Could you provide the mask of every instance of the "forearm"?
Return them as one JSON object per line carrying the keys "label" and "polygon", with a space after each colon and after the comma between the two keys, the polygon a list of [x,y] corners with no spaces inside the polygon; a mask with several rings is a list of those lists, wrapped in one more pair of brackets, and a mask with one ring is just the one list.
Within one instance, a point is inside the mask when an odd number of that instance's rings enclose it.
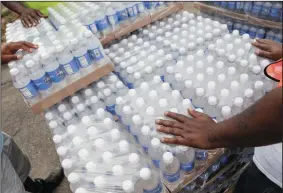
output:
{"label": "forearm", "polygon": [[12,11],[20,15],[21,15],[22,11],[27,8],[20,2],[2,2],[2,4]]}
{"label": "forearm", "polygon": [[270,92],[253,105],[241,113],[236,116],[229,119],[218,124],[213,128],[209,130],[209,140],[214,148],[223,147],[248,147],[268,145],[274,143],[282,141],[283,122],[282,109],[282,88],[276,88]]}

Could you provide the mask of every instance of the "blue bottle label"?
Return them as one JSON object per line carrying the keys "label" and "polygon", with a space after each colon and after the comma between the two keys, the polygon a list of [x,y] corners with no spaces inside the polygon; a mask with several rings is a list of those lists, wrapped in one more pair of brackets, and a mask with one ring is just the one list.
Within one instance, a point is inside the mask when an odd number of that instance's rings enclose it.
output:
{"label": "blue bottle label", "polygon": [[100,46],[92,50],[89,50],[89,53],[91,57],[92,58],[97,61],[98,61],[103,58],[104,58],[104,57],[101,51]]}
{"label": "blue bottle label", "polygon": [[252,11],[253,14],[258,15],[259,14],[261,10],[261,6],[260,5],[254,4]]}
{"label": "blue bottle label", "polygon": [[19,88],[19,90],[26,99],[30,99],[35,97],[39,95],[37,94],[39,94],[35,85],[31,80],[29,83],[30,84],[28,84],[24,87],[23,88]]}
{"label": "blue bottle label", "polygon": [[219,163],[217,163],[213,165],[212,166],[211,168],[213,172],[217,171],[219,168]]}
{"label": "blue bottle label", "polygon": [[53,82],[57,83],[62,81],[65,77],[66,76],[65,72],[61,69],[61,67],[57,68],[56,70],[49,72],[47,72],[48,75],[52,81]]}
{"label": "blue bottle label", "polygon": [[183,163],[180,164],[181,171],[182,170],[188,172],[193,170],[195,165],[194,160],[193,162]]}
{"label": "blue bottle label", "polygon": [[144,146],[142,146],[142,147],[147,154],[148,154],[148,147]]}
{"label": "blue bottle label", "polygon": [[91,59],[89,54],[88,52],[83,55],[78,57],[76,57],[77,61],[81,68],[83,68],[88,67],[91,63]]}
{"label": "blue bottle label", "polygon": [[164,75],[163,75],[161,76],[160,77],[163,82],[165,82],[164,77]]}
{"label": "blue bottle label", "polygon": [[151,9],[151,3],[149,1],[145,1],[144,4],[145,8],[147,9]]}
{"label": "blue bottle label", "polygon": [[243,9],[244,6],[244,2],[236,2],[236,9],[239,10]]}
{"label": "blue bottle label", "polygon": [[139,3],[138,2],[137,7],[138,13],[143,13],[145,11],[143,2]]}
{"label": "blue bottle label", "polygon": [[234,8],[235,10],[236,3],[234,2],[228,2],[228,8],[233,10]]}
{"label": "blue bottle label", "polygon": [[269,7],[263,6],[261,12],[262,15],[264,16],[268,16],[270,12],[271,8],[272,7]]}
{"label": "blue bottle label", "polygon": [[259,39],[263,39],[265,35],[264,33],[256,33],[256,37],[261,38]]}
{"label": "blue bottle label", "polygon": [[125,10],[119,11],[117,12],[118,18],[119,21],[123,21],[128,19],[128,13],[126,9]]}
{"label": "blue bottle label", "polygon": [[115,111],[115,105],[111,105],[113,106],[106,106],[106,110],[112,114],[115,115],[116,114]]}
{"label": "blue bottle label", "polygon": [[226,1],[222,1],[220,6],[224,8],[227,6],[227,2]]}
{"label": "blue bottle label", "polygon": [[98,30],[97,29],[95,22],[89,25],[86,25],[86,26],[93,34],[97,33]]}
{"label": "blue bottle label", "polygon": [[127,87],[130,89],[134,88],[133,87],[133,84],[131,83],[127,83]]}
{"label": "blue bottle label", "polygon": [[136,15],[136,13],[134,9],[134,5],[133,7],[128,7],[127,9],[129,17],[135,17]]}
{"label": "blue bottle label", "polygon": [[275,18],[279,17],[280,9],[278,8],[271,8],[270,16],[274,18]]}
{"label": "blue bottle label", "polygon": [[256,34],[256,32],[254,31],[249,31],[249,36],[250,34],[251,38],[255,38]]}
{"label": "blue bottle label", "polygon": [[133,135],[137,143],[139,143],[138,136],[137,135]]}
{"label": "blue bottle label", "polygon": [[161,193],[163,189],[163,187],[161,183],[159,183],[158,186],[151,190],[145,190],[144,188],[143,193]]}
{"label": "blue bottle label", "polygon": [[156,168],[160,168],[159,167],[160,160],[152,160],[152,161]]}
{"label": "blue bottle label", "polygon": [[106,17],[103,18],[103,19],[95,21],[96,25],[98,30],[101,31],[107,28],[109,25],[108,21]]}
{"label": "blue bottle label", "polygon": [[196,151],[195,152],[195,156],[197,160],[202,161],[206,160],[208,156],[208,154],[206,150],[198,150]]}
{"label": "blue bottle label", "polygon": [[130,126],[129,125],[125,125],[128,132],[131,133],[130,130]]}
{"label": "blue bottle label", "polygon": [[250,2],[245,2],[244,7],[244,11],[246,12],[250,12],[252,9],[252,3]]}
{"label": "blue bottle label", "polygon": [[168,174],[164,172],[163,171],[163,175],[164,179],[171,183],[173,182],[177,182],[175,181],[179,180],[180,176],[180,171],[179,169],[176,173],[172,174]]}
{"label": "blue bottle label", "polygon": [[77,73],[79,70],[79,66],[75,58],[72,58],[74,59],[70,62],[66,64],[61,64],[64,70],[67,75],[71,75]]}
{"label": "blue bottle label", "polygon": [[52,83],[50,78],[46,73],[45,75],[38,79],[34,80],[33,81],[36,86],[38,89],[39,90],[45,90],[49,88],[50,88],[50,87]]}
{"label": "blue bottle label", "polygon": [[118,18],[118,14],[114,14],[112,15],[108,15],[107,17],[109,22],[112,26],[118,24],[118,20],[119,22]]}
{"label": "blue bottle label", "polygon": [[216,6],[220,6],[221,4],[221,2],[219,1],[214,1],[214,5]]}

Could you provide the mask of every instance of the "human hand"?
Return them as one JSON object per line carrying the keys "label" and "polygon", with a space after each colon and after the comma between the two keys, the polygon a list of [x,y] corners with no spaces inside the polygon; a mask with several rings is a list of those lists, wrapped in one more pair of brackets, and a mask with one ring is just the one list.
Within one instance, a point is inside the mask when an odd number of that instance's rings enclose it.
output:
{"label": "human hand", "polygon": [[189,113],[193,118],[183,115],[177,113],[169,112],[165,112],[165,116],[175,120],[156,120],[157,131],[162,132],[169,134],[175,135],[175,138],[162,138],[160,142],[171,144],[175,144],[188,146],[203,149],[211,149],[215,148],[215,144],[211,135],[211,131],[213,130],[217,123],[211,118],[207,115],[203,113],[198,112],[194,110],[188,110]]}
{"label": "human hand", "polygon": [[33,50],[38,48],[38,46],[28,42],[22,41],[18,42],[13,42],[5,44],[4,43],[1,47],[1,62],[3,63],[7,63],[11,61],[21,59],[21,56],[17,56],[15,53],[20,49],[21,49],[27,52],[31,53]]}
{"label": "human hand", "polygon": [[33,9],[29,8],[25,8],[25,10],[24,8],[20,15],[21,17],[21,21],[24,26],[24,27],[28,28],[34,26],[35,26],[40,23],[40,18],[46,18],[48,17],[44,15],[38,10]]}
{"label": "human hand", "polygon": [[256,41],[252,42],[252,45],[259,49],[257,49],[255,50],[255,54],[261,57],[262,57],[276,61],[282,58],[282,44],[268,39],[255,39],[255,40]]}

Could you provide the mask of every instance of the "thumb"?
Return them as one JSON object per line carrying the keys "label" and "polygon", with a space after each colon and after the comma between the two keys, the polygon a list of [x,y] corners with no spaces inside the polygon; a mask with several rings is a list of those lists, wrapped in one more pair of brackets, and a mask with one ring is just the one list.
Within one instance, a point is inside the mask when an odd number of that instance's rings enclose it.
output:
{"label": "thumb", "polygon": [[11,55],[2,55],[1,62],[3,63],[7,63],[11,61],[18,60],[22,58],[21,56],[18,56],[15,54]]}
{"label": "thumb", "polygon": [[203,115],[204,114],[192,109],[188,109],[188,113],[194,118],[197,118],[203,116]]}

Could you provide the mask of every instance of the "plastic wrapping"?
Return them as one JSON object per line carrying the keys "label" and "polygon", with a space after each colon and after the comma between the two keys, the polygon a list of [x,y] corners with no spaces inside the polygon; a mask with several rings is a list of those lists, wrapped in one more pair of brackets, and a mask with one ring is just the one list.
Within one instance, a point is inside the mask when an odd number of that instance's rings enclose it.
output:
{"label": "plastic wrapping", "polygon": [[261,38],[270,39],[275,41],[282,42],[282,7],[279,9],[278,7],[282,6],[282,2],[272,2],[274,3],[266,2],[242,2],[211,2],[205,3],[195,2],[194,4],[195,8],[199,10],[205,17],[214,17],[214,20],[218,20],[219,22],[227,24],[230,32],[235,29],[239,30],[241,34],[247,33],[253,38]]}

